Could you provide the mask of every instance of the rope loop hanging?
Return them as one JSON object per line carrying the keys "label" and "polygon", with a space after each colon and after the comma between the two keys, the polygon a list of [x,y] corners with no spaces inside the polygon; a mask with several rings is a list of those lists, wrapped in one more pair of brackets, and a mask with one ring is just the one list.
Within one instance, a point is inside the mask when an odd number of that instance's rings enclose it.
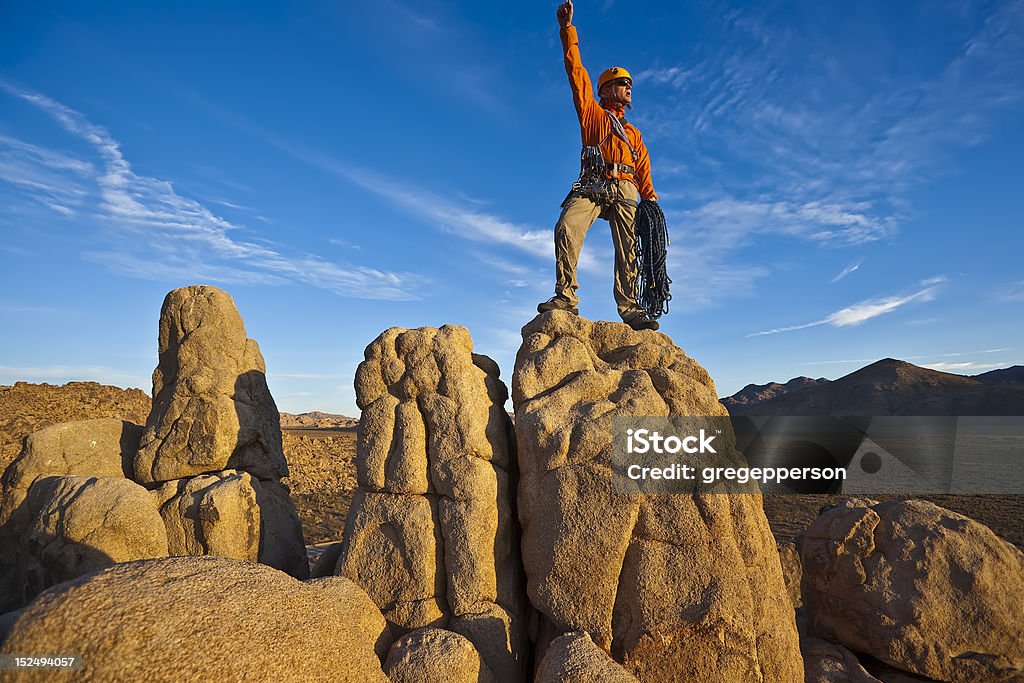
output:
{"label": "rope loop hanging", "polygon": [[649,318],[654,320],[669,311],[668,303],[671,299],[670,288],[671,281],[666,271],[667,249],[669,241],[667,224],[662,210],[656,201],[645,200],[640,202],[636,216],[636,255],[638,270],[636,298],[638,305],[643,308]]}

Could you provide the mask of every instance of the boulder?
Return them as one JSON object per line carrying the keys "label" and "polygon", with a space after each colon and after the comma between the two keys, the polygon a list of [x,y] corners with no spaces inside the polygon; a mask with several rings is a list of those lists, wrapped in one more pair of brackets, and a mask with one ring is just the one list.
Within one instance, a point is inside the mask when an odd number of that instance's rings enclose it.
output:
{"label": "boulder", "polygon": [[144,488],[125,478],[64,476],[40,478],[31,487],[25,505],[32,520],[12,545],[12,570],[4,579],[7,608],[20,607],[45,588],[118,562],[164,556],[168,554],[167,535],[153,495]]}
{"label": "boulder", "polygon": [[216,288],[202,285],[172,290],[164,300],[159,323],[159,362],[153,376],[153,404],[134,464],[135,480],[141,483],[163,482],[228,469],[244,470],[261,479],[280,479],[288,474],[282,449],[279,414],[266,382],[264,361],[255,341],[247,338],[242,320],[229,294]]}
{"label": "boulder", "polygon": [[222,472],[166,482],[156,490],[162,516],[167,529],[170,555],[207,555],[261,562],[302,579],[308,578],[309,572],[300,524],[286,487],[277,481],[260,481],[244,471],[226,470]]}
{"label": "boulder", "polygon": [[870,500],[850,499],[825,509],[805,533],[801,549],[804,603],[812,632],[907,671],[943,681],[1014,680],[1024,678],[1024,554],[980,523],[925,501],[899,501],[880,504]]}
{"label": "boulder", "polygon": [[115,418],[103,418],[52,425],[26,436],[21,452],[5,471],[2,480],[2,496],[0,500],[0,525],[10,525],[15,528],[22,528],[28,520],[27,510],[19,510],[27,497],[30,486],[39,478],[49,476],[75,475],[97,477],[129,477],[132,470],[132,460],[138,447],[143,427]]}
{"label": "boulder", "polygon": [[757,493],[723,495],[694,492],[670,495],[615,492],[612,480],[612,418],[704,416],[719,418],[718,462],[742,463],[710,376],[662,333],[635,331],[623,324],[594,322],[560,311],[542,314],[525,326],[512,383],[520,473],[518,505],[529,598],[542,617],[537,656],[542,657],[549,641],[565,632],[582,631],[641,680],[801,681],[803,676],[793,609],[784,584],[777,550]]}
{"label": "boulder", "polygon": [[[387,682],[375,650],[390,644],[384,620],[366,594],[343,578],[323,579],[306,584],[264,565],[213,557],[176,557],[121,564],[49,589],[24,610],[0,651],[6,653],[80,653],[84,667],[77,675],[83,680],[277,680]],[[50,680],[53,672],[42,671],[27,675],[25,680]]]}
{"label": "boulder", "polygon": [[242,560],[257,561],[259,549],[261,518],[251,475],[232,470],[166,482],[156,490],[161,514],[167,530],[169,554],[174,555],[211,555]]}
{"label": "boulder", "polygon": [[100,477],[122,477],[131,472],[131,464],[143,427],[118,419],[106,418],[51,425],[25,437],[20,454],[6,469],[0,479],[0,611],[21,607],[46,585],[36,560],[26,557],[22,545],[25,536],[33,521],[33,514],[28,505],[29,488],[37,481],[46,477],[69,475]]}
{"label": "boulder", "polygon": [[494,683],[494,676],[470,641],[465,637],[454,632],[436,628],[425,628],[408,633],[393,643],[383,668],[392,683]]}
{"label": "boulder", "polygon": [[801,641],[801,653],[803,658],[805,674],[805,683],[880,683],[879,679],[873,676],[863,667],[854,653],[840,645],[816,638],[806,638]]}
{"label": "boulder", "polygon": [[356,467],[359,489],[352,499],[336,571],[362,585],[400,634],[430,626],[443,627],[468,638],[499,681],[523,680],[525,647],[521,573],[513,496],[516,476],[511,424],[503,407],[508,394],[491,359],[472,353],[472,341],[466,328],[447,325],[440,328],[389,329],[368,346],[355,378],[357,403],[363,412],[359,424]]}
{"label": "boulder", "polygon": [[595,644],[586,632],[574,632],[560,636],[552,641],[534,676],[534,683],[637,683],[638,679],[628,672],[602,649]]}

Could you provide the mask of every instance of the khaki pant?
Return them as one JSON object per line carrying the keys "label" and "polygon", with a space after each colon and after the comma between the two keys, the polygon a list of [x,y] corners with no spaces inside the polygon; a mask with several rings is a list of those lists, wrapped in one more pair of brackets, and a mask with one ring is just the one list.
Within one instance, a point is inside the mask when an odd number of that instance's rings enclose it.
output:
{"label": "khaki pant", "polygon": [[634,221],[639,194],[635,185],[627,180],[618,180],[622,199],[605,208],[585,197],[575,196],[568,199],[555,226],[556,285],[555,294],[567,300],[574,306],[578,305],[579,299],[576,293],[578,287],[577,266],[585,235],[598,217],[609,221],[614,248],[614,297],[620,317],[628,322],[642,313],[635,299],[636,282],[638,276],[635,258],[636,242]]}

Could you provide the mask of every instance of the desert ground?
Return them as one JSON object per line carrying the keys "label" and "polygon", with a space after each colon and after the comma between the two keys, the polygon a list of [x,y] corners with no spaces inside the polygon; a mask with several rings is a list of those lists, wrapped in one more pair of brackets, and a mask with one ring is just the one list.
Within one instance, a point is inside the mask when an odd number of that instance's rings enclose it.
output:
{"label": "desert ground", "polygon": [[[341,539],[349,505],[356,487],[355,458],[358,427],[355,420],[321,415],[311,418],[282,414],[283,445],[291,474],[286,480],[297,508],[307,545],[316,546]],[[0,387],[0,468],[5,468],[16,456],[24,436],[43,427],[60,422],[101,417],[116,417],[143,424],[149,407],[148,395],[137,389],[122,389],[90,382],[77,382],[60,386],[22,383]],[[919,497],[972,518],[990,527],[998,535],[1024,550],[1024,495],[930,495]],[[790,541],[808,526],[822,507],[840,500],[843,495],[765,495],[764,508],[776,540],[781,544]],[[900,496],[877,496],[881,500],[894,500]]]}

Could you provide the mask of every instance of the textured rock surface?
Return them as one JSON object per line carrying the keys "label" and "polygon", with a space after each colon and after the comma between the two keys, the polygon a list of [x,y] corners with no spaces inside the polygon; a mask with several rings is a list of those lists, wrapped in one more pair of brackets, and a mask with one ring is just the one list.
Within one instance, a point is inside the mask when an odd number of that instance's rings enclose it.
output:
{"label": "textured rock surface", "polygon": [[17,541],[14,571],[3,580],[11,584],[8,591],[10,606],[20,606],[45,588],[118,562],[165,556],[168,551],[166,533],[152,494],[142,487],[124,478],[67,476],[42,478],[32,486],[25,504],[32,519]]}
{"label": "textured rock surface", "polygon": [[799,551],[793,541],[778,545],[780,561],[787,593],[794,608],[802,607],[801,585],[802,573]]}
{"label": "textured rock surface", "polygon": [[[641,680],[801,681],[802,671],[793,611],[783,581],[777,550],[757,495],[616,495],[610,484],[611,418],[615,416],[725,416],[708,373],[661,334],[635,331],[620,323],[596,323],[559,311],[540,315],[525,327],[512,383],[520,466],[519,515],[523,528],[523,556],[531,602],[543,614],[538,657],[552,638],[568,631],[584,631]],[[731,434],[722,434],[719,451],[727,453]]]}
{"label": "textured rock surface", "polygon": [[2,480],[2,497],[0,501],[0,525],[11,523],[15,527],[21,527],[25,524],[24,513],[19,514],[18,510],[27,497],[29,488],[38,478],[48,476],[75,475],[102,477],[124,477],[131,473],[131,463],[142,433],[141,426],[113,418],[102,418],[52,425],[27,436],[20,454],[4,473]]}
{"label": "textured rock surface", "polygon": [[169,548],[172,555],[207,555],[261,562],[304,580],[310,575],[299,522],[285,486],[277,481],[261,481],[244,472],[226,470],[218,473],[165,482],[156,491],[162,516],[167,528]]}
{"label": "textured rock surface", "polygon": [[587,633],[574,632],[560,636],[551,642],[543,659],[540,663],[534,678],[534,683],[637,683],[637,679],[594,643]]}
{"label": "textured rock surface", "polygon": [[282,450],[279,415],[266,383],[264,361],[255,340],[247,339],[243,323],[231,297],[217,288],[201,285],[174,290],[165,297],[159,324],[159,362],[153,376],[153,406],[134,464],[135,480],[144,483],[168,481],[226,469],[244,470],[263,480],[287,476],[287,467]]}
{"label": "textured rock surface", "polygon": [[[21,607],[43,587],[119,561],[173,554],[209,554],[260,561],[303,579],[309,575],[301,526],[287,488],[277,479],[287,474],[277,410],[266,384],[263,359],[255,342],[246,337],[243,323],[229,295],[214,287],[196,286],[171,291],[165,299],[160,321],[159,362],[153,377],[155,397],[145,428],[113,418],[56,424],[28,436],[20,456],[4,471],[0,504],[0,610]],[[97,401],[101,413],[110,388],[97,386],[82,400]],[[127,407],[136,406],[139,392],[122,392]],[[15,394],[32,396],[27,387],[18,385]],[[37,417],[14,418],[12,423],[27,424]],[[75,397],[91,387],[70,386]],[[48,414],[61,414],[61,410],[47,404]],[[162,531],[155,529],[154,519],[161,519]],[[34,393],[52,394],[47,386]],[[152,493],[135,482],[150,486]]]}
{"label": "textured rock surface", "polygon": [[855,654],[843,646],[816,638],[806,638],[801,641],[801,653],[803,657],[806,683],[880,683],[878,679],[870,674],[860,663]]}
{"label": "textured rock surface", "polygon": [[261,519],[251,476],[247,473],[228,470],[223,472],[166,482],[156,490],[160,505],[160,513],[166,525],[170,555],[214,555],[227,558],[256,561],[258,556]]}
{"label": "textured rock surface", "polygon": [[804,601],[812,631],[908,671],[941,680],[962,681],[1024,679],[1024,553],[994,535],[986,526],[924,501],[902,501],[879,504],[864,499],[850,499],[825,510],[806,532],[801,548]]}
{"label": "textured rock surface", "polygon": [[[385,624],[376,607],[363,592],[343,578],[323,579],[305,584],[267,566],[213,557],[177,557],[118,565],[48,590],[24,610],[0,651],[7,653],[44,652],[81,654],[86,669],[78,673],[83,680],[133,680],[156,681],[207,680],[277,680],[386,682],[376,651],[390,644]],[[53,672],[40,671],[24,680],[52,680]]]}
{"label": "textured rock surface", "polygon": [[470,641],[463,636],[448,630],[433,628],[415,630],[393,643],[383,668],[392,683],[493,683],[494,677]]}
{"label": "textured rock surface", "polygon": [[472,343],[467,329],[448,325],[440,328],[389,329],[368,346],[355,378],[357,401],[363,412],[359,427],[357,473],[360,490],[353,496],[337,571],[362,585],[400,632],[431,626],[445,627],[470,639],[498,680],[520,680],[525,662],[522,587],[512,493],[515,478],[511,426],[503,407],[507,394],[492,360],[472,353]]}

